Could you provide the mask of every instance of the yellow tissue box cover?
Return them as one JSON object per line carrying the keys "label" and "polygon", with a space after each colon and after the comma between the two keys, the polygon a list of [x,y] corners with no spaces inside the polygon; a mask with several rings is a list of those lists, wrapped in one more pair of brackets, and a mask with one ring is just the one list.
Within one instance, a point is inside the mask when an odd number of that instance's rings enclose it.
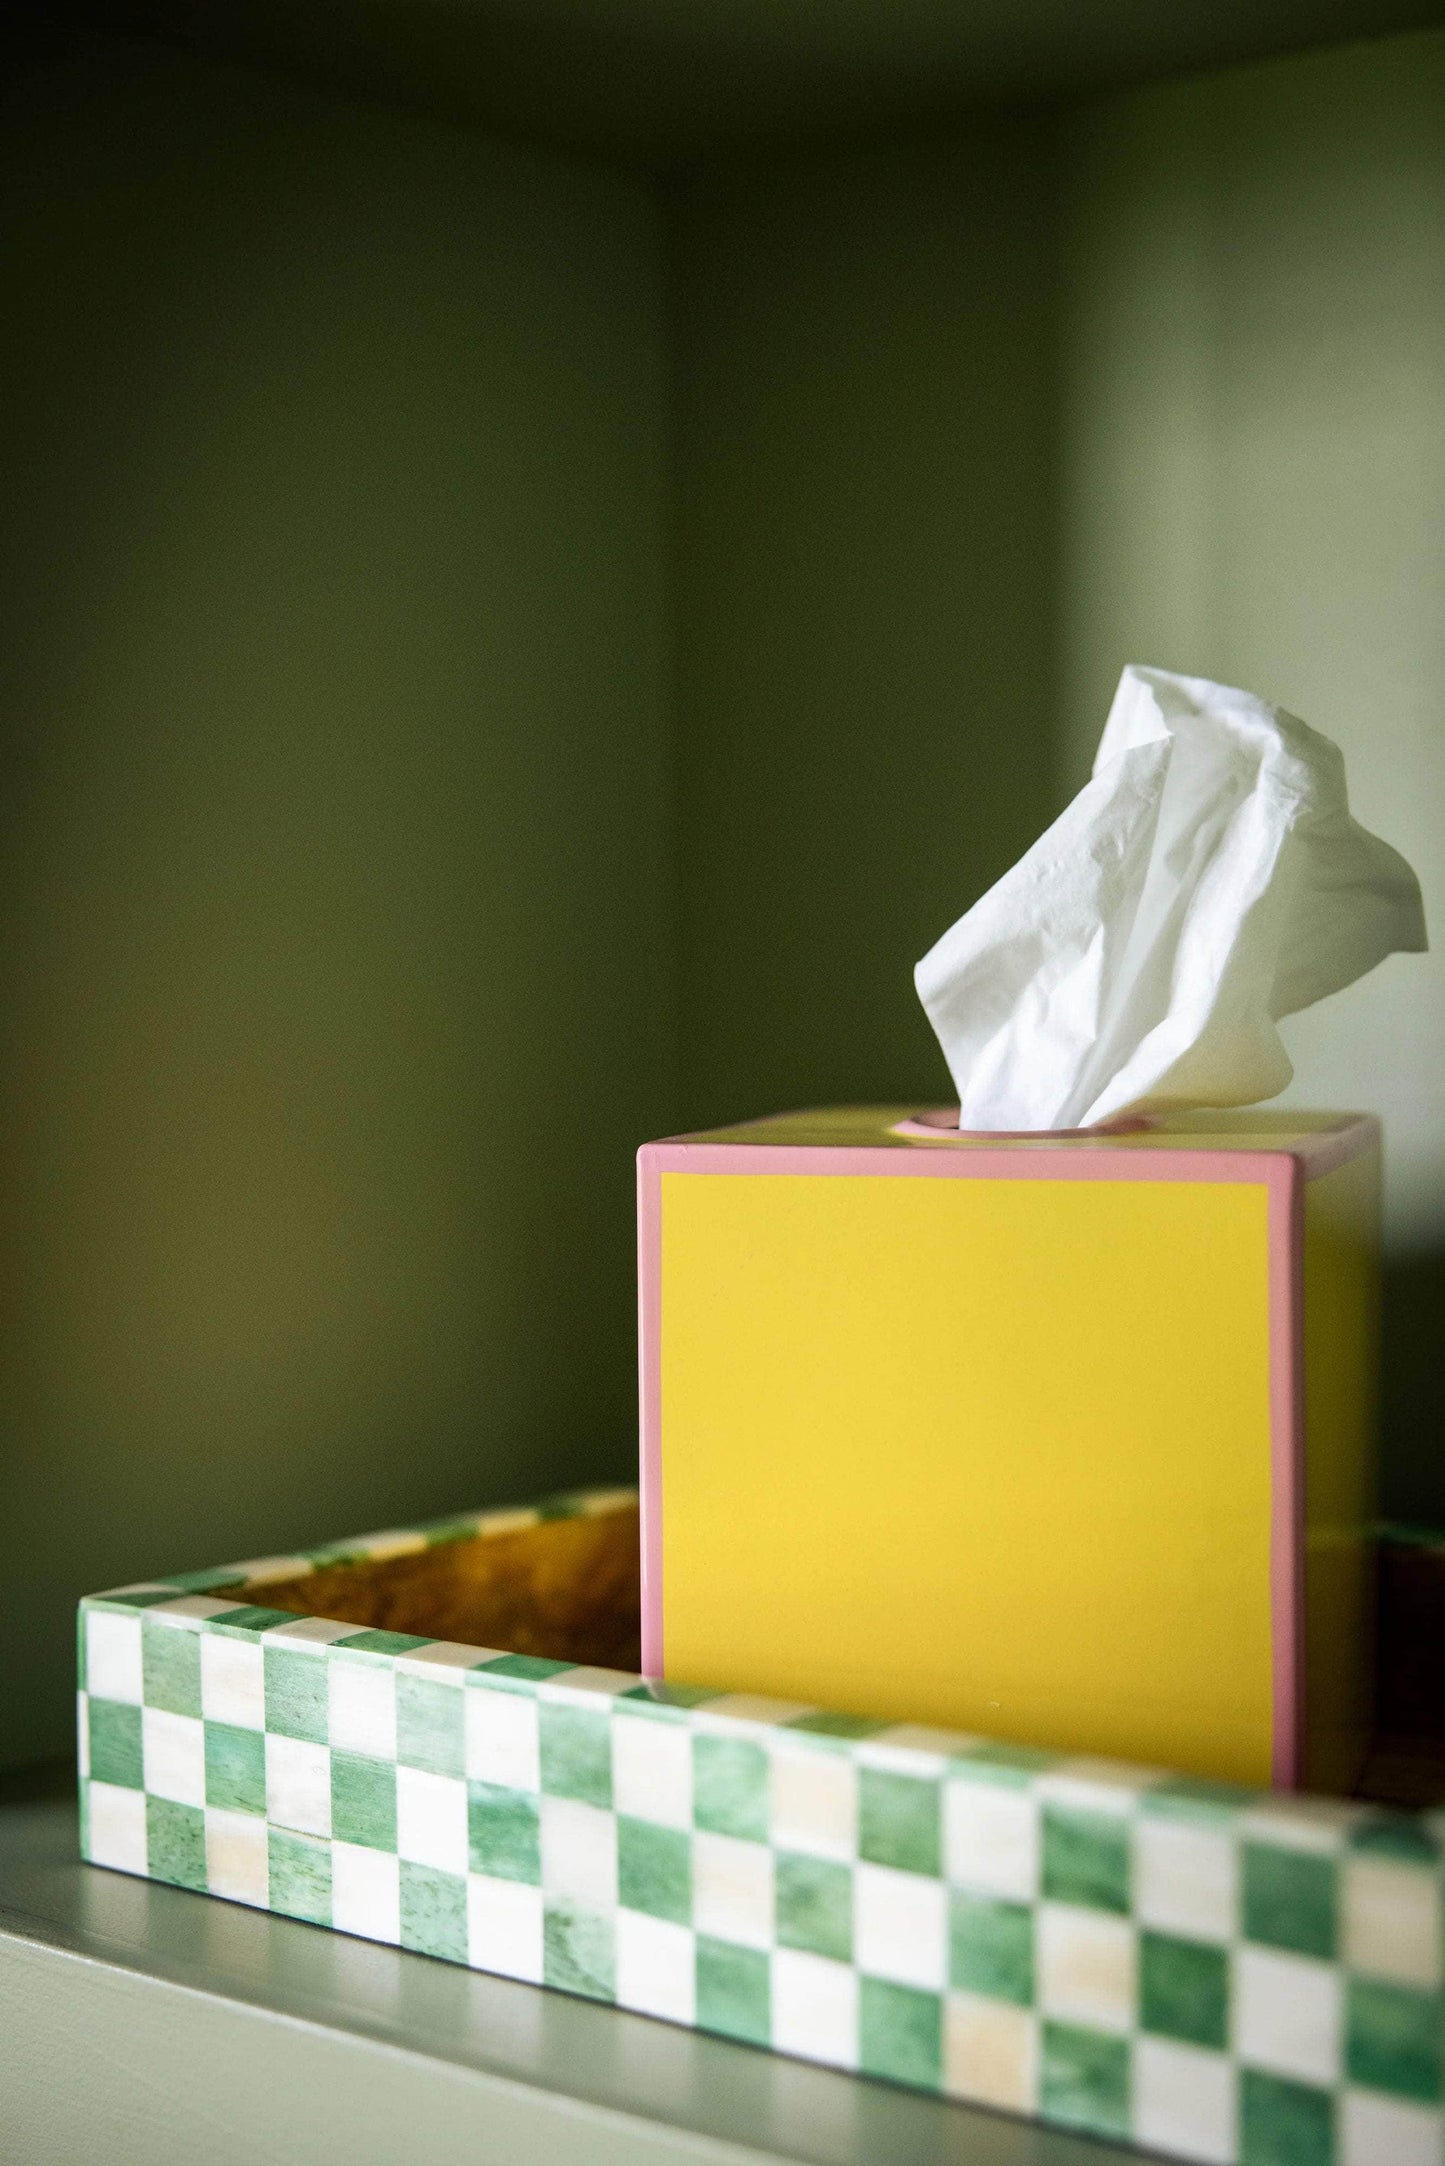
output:
{"label": "yellow tissue box cover", "polygon": [[976,1140],[919,1128],[903,1107],[798,1114],[645,1147],[639,1157],[643,1399],[643,1667],[648,1673],[1136,1760],[1240,1782],[1347,1788],[1364,1744],[1379,1162],[1379,1124],[1364,1116],[1263,1112],[1177,1117],[1135,1135]]}

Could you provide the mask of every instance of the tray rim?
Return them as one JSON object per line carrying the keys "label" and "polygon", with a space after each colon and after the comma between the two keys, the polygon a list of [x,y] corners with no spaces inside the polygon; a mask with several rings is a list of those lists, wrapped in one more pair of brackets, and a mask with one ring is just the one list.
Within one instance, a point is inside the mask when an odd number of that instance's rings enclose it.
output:
{"label": "tray rim", "polygon": [[[750,1963],[768,1965],[771,2033],[765,2039],[705,2018],[678,1985],[648,1986],[646,1962],[589,1976],[584,1958],[488,1961],[486,1943],[429,1947],[385,1919],[311,1920],[560,1988],[810,2059],[1201,2160],[1239,2156],[1246,2117],[1309,2091],[1340,2135],[1320,2157],[1392,2166],[1402,2142],[1445,2148],[1437,2053],[1432,2098],[1374,2083],[1359,2012],[1374,2000],[1441,2013],[1441,1980],[1378,1975],[1396,1956],[1360,1950],[1358,1921],[1384,1889],[1418,1954],[1423,1919],[1445,1916],[1445,1809],[1405,1813],[1361,1803],[1253,1790],[906,1724],[648,1680],[640,1674],[550,1661],[267,1608],[265,1586],[341,1563],[366,1564],[563,1518],[634,1509],[636,1491],[610,1487],[384,1531],[311,1550],[150,1580],[82,1599],[79,1609],[82,1851],[91,1861],[295,1916],[270,1882],[227,1863],[227,1844],[271,1853],[274,1835],[350,1854],[344,1836],[311,1837],[265,1809],[247,1830],[234,1812],[166,1797],[143,1766],[130,1794],[96,1774],[89,1755],[92,1704],[119,1705],[137,1739],[211,1718],[155,1711],[146,1699],[140,1651],[145,1624],[187,1632],[221,1646],[221,1669],[263,1678],[267,1646],[332,1667],[390,1676],[389,1693],[446,1684],[478,1699],[506,1695],[540,1731],[575,1720],[605,1727],[612,1845],[640,1819],[666,1843],[749,1845],[774,1892],[786,1876],[823,1885],[846,1873],[859,1936],[883,1899],[913,1905],[916,1925],[892,1936],[874,1915],[874,1967],[856,1935],[843,1958],[773,1932],[737,1944]],[[1210,2049],[1156,2033],[1142,2017],[1137,1971],[1193,1905],[1197,1959],[1227,1979],[1231,2024]],[[987,2024],[994,2003],[953,1969],[959,1916],[1029,1937],[1029,2001],[1001,1997],[994,2012],[1019,2049],[1007,2081],[952,2046],[950,2025]],[[682,1821],[667,1791],[686,1760],[689,1805],[699,1739],[761,1753],[775,1816],[748,1840]],[[1283,1914],[1262,1942],[1239,1906],[1238,1874],[1267,1869],[1330,1887],[1341,1937],[1311,1950],[1309,1921]],[[1273,2021],[1267,2006],[1241,2017],[1241,1999],[1275,1978],[1274,1992],[1314,1991],[1324,2029],[1280,2068],[1248,2028]],[[1042,1971],[1128,1958],[1131,2002],[1093,2011],[1049,2002]],[[1127,1889],[1050,1885],[1049,1841],[1083,1831],[1126,1864]],[[563,1829],[562,1880],[581,1875],[604,1809],[590,1793],[550,1791],[542,1775],[536,1812]],[[715,1945],[699,1924],[632,1910],[615,1885],[607,1931],[670,1962],[686,1936]],[[870,2049],[867,2007],[917,2017],[932,2002],[941,2039],[934,2056]],[[1205,1916],[1188,1884],[1203,1858],[1228,1859],[1236,1877],[1229,1915]],[[534,1908],[561,1948],[589,1905],[545,1891],[539,1866]],[[1090,2085],[1058,2060],[1092,2038],[1117,2071],[1112,2085]],[[900,1800],[936,1799],[935,1850],[921,1866]],[[153,1836],[183,1814],[204,1825],[200,1849],[178,1858]],[[851,1978],[852,2019],[808,2021],[807,1995],[835,1993]],[[611,1787],[623,1763],[664,1770],[655,1798]],[[815,1802],[785,1826],[776,1819],[776,1788]],[[393,1734],[372,1753],[416,1788]],[[1213,2109],[1186,2095],[1204,2065],[1216,2088]],[[265,1712],[217,1703],[269,1736]],[[1181,1859],[1178,1885],[1159,1884],[1158,1857]],[[852,1799],[852,1847],[838,1829],[838,1799]],[[1032,1829],[1032,1862],[1019,1878],[1020,1828]],[[1141,1894],[1140,1860],[1154,1859],[1152,1892]],[[779,2034],[777,2007],[785,1985],[791,2011]],[[381,1852],[398,1880],[411,1860]],[[1228,2091],[1231,2118],[1227,2135],[1216,2102]],[[1117,2068],[1128,2069],[1123,2111]]]}

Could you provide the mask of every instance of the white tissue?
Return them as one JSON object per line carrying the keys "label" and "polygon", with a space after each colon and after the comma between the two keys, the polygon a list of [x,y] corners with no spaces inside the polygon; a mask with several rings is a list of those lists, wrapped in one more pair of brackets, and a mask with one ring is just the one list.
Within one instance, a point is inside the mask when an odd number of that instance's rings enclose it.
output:
{"label": "white tissue", "polygon": [[1134,665],[1122,674],[1088,784],[1026,855],[918,963],[914,979],[958,1089],[962,1129],[1027,1131],[1087,1127],[1128,1114],[1253,1103],[1281,1091],[1293,1073],[1275,1023],[1352,982],[1392,952],[1427,947],[1419,884],[1404,858],[1349,817],[1342,755],[1330,740],[1248,692]]}

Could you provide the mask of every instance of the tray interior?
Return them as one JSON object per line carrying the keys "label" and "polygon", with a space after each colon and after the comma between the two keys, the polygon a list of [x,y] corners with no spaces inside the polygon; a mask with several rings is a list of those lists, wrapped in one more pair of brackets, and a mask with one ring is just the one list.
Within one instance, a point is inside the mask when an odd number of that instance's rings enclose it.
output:
{"label": "tray interior", "polygon": [[509,1652],[633,1671],[640,1669],[639,1519],[636,1504],[596,1514],[545,1519],[511,1530],[440,1542],[423,1550],[387,1559],[323,1567],[294,1579],[266,1584],[263,1600],[273,1608]]}
{"label": "tray interior", "polygon": [[1378,1548],[1378,1650],[1374,1745],[1361,1787],[1361,1794],[1383,1804],[1420,1807],[1445,1802],[1445,1536],[1402,1539],[1385,1537]]}

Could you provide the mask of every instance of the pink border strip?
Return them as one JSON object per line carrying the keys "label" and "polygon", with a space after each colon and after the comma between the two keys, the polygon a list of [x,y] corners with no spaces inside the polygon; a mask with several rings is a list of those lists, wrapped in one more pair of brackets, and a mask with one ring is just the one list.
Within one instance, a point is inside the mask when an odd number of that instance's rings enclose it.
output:
{"label": "pink border strip", "polygon": [[1305,1444],[1303,1342],[1303,1170],[1293,1157],[1275,1159],[1269,1173],[1269,1248],[1271,1487],[1270,1567],[1273,1683],[1272,1783],[1276,1789],[1302,1788],[1305,1772]]}
{"label": "pink border strip", "polygon": [[664,1172],[831,1175],[1048,1180],[1157,1180],[1259,1183],[1268,1190],[1271,1476],[1271,1597],[1274,1729],[1272,1776],[1276,1788],[1297,1788],[1304,1777],[1304,1628],[1303,1194],[1306,1180],[1333,1170],[1373,1142],[1379,1123],[1360,1115],[1289,1151],[1145,1150],[1071,1146],[901,1152],[896,1148],[706,1144],[677,1139],[643,1146],[638,1155],[639,1328],[641,1482],[642,1669],[650,1678],[664,1675],[661,1497],[661,1177]]}
{"label": "pink border strip", "polygon": [[640,1480],[641,1671],[646,1678],[663,1677],[661,1427],[661,1161],[686,1147],[652,1144],[637,1152],[637,1187],[640,1427]]}

